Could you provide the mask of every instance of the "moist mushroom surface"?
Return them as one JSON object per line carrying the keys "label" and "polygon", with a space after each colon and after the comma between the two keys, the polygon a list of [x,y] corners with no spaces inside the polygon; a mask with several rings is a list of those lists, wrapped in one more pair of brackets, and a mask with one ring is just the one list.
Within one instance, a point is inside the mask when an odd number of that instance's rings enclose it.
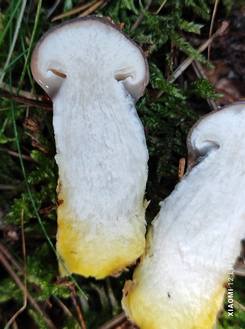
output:
{"label": "moist mushroom surface", "polygon": [[53,122],[57,153],[55,158],[59,169],[58,198],[58,218],[57,251],[63,261],[59,263],[62,274],[69,272],[101,278],[119,271],[136,260],[144,252],[145,240],[145,212],[144,195],[147,176],[147,167],[148,155],[143,128],[135,109],[135,102],[143,93],[148,81],[148,66],[142,51],[113,25],[106,19],[90,17],[82,19],[77,19],[61,25],[46,33],[34,50],[31,67],[35,79],[53,100]]}
{"label": "moist mushroom surface", "polygon": [[226,282],[240,250],[240,242],[245,236],[245,103],[239,103],[227,107],[222,110],[210,114],[199,121],[193,128],[188,138],[188,147],[191,163],[188,172],[168,198],[162,202],[160,212],[154,221],[148,234],[146,253],[135,271],[132,281],[127,282],[124,291],[123,306],[129,318],[133,321],[142,329],[213,329],[224,298]]}

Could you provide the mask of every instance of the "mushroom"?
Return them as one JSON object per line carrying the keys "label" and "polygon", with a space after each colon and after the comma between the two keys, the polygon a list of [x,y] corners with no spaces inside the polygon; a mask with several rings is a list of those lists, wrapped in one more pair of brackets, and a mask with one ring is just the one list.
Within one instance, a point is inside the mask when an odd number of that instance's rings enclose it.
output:
{"label": "mushroom", "polygon": [[44,35],[37,45],[32,56],[31,68],[34,78],[53,100],[53,122],[56,145],[56,160],[59,172],[58,197],[58,218],[57,249],[60,260],[60,271],[64,276],[68,272],[101,278],[117,273],[133,262],[143,253],[145,245],[145,209],[144,196],[148,170],[147,166],[148,156],[143,127],[138,117],[134,103],[141,97],[148,82],[148,66],[143,53],[137,45],[106,19],[91,17],[72,20],[52,29]]}
{"label": "mushroom", "polygon": [[222,305],[229,275],[240,249],[240,241],[245,235],[245,103],[238,103],[211,114],[200,120],[193,128],[188,138],[188,148],[191,160],[191,165],[186,175],[176,187],[174,191],[161,204],[160,212],[155,219],[148,234],[146,252],[134,273],[132,281],[128,281],[124,289],[123,306],[129,318],[142,329],[209,329],[213,328]]}

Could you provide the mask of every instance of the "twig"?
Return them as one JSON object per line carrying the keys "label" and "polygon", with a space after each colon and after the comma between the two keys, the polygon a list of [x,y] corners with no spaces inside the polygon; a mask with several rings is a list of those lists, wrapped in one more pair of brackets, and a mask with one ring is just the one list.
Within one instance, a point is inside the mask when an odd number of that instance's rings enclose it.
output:
{"label": "twig", "polygon": [[88,8],[92,5],[98,1],[96,0],[94,0],[88,3],[83,4],[77,7],[56,16],[51,20],[52,22],[68,17],[79,13],[84,10]]}
{"label": "twig", "polygon": [[245,277],[245,269],[241,269],[243,268],[239,269],[239,268],[234,270],[234,274],[241,277]]}
{"label": "twig", "polygon": [[153,0],[148,0],[145,7],[143,11],[139,16],[131,28],[131,31],[133,31],[139,26],[143,19],[145,14],[145,11],[147,11],[151,5],[152,1]]}
{"label": "twig", "polygon": [[[215,17],[216,15],[219,2],[219,0],[215,0],[214,8],[213,11],[211,21],[209,32],[209,38],[211,37],[213,29]],[[211,44],[211,42],[208,47],[208,60],[210,60]]]}
{"label": "twig", "polygon": [[12,256],[4,245],[0,243],[0,251],[14,266],[22,275],[23,273],[23,271],[19,264],[18,264]]}
{"label": "twig", "polygon": [[54,12],[59,5],[61,1],[62,0],[56,0],[54,4],[52,6],[48,11],[47,14],[47,18],[49,18]]}
{"label": "twig", "polygon": [[[222,22],[221,27],[207,40],[197,49],[198,53],[202,53],[211,43],[215,38],[223,34],[227,28],[228,28],[229,24],[227,21],[223,21],[225,22]],[[180,64],[180,65],[174,72],[171,79],[170,78],[170,82],[174,82],[189,66],[193,61],[195,59],[191,58],[187,58],[187,59]]]}
{"label": "twig", "polygon": [[16,186],[12,185],[2,184],[0,184],[0,190],[16,190]]}
{"label": "twig", "polygon": [[0,90],[0,96],[9,99],[11,99],[19,103],[24,104],[28,106],[39,108],[48,111],[52,111],[52,106],[50,103],[33,100],[25,97],[16,95],[9,92],[8,91]]}
{"label": "twig", "polygon": [[126,317],[125,313],[122,313],[118,315],[117,316],[110,320],[100,327],[97,329],[111,329],[116,328],[120,325],[122,324],[127,320]]}
{"label": "twig", "polygon": [[[25,289],[26,290],[24,285],[16,274],[11,267],[9,263],[2,252],[0,252],[0,262],[1,262],[3,266],[13,279],[23,293],[25,293]],[[55,329],[56,329],[55,325],[53,323],[49,318],[47,315],[40,307],[32,297],[28,291],[26,291],[27,297],[30,303],[35,309],[43,318],[48,327],[48,328]]]}
{"label": "twig", "polygon": [[[4,152],[14,157],[20,158],[19,157],[19,156],[18,152],[17,152],[10,150],[0,147],[0,151]],[[34,162],[35,162],[35,160],[29,156],[27,155],[22,155],[22,158],[27,161]]]}
{"label": "twig", "polygon": [[71,312],[68,308],[58,297],[54,296],[53,297],[54,299],[63,311],[69,318],[73,317],[72,313]]}
{"label": "twig", "polygon": [[26,261],[26,249],[24,231],[24,220],[23,222],[24,215],[24,211],[22,208],[21,215],[21,229],[22,245],[22,249],[24,264],[24,287],[25,289],[23,293],[23,304],[21,308],[13,315],[7,323],[5,327],[5,329],[8,329],[15,321],[18,316],[26,309],[27,303],[27,280]]}
{"label": "twig", "polygon": [[76,292],[74,286],[72,285],[68,288],[70,288],[71,294],[71,298],[76,310],[81,327],[81,329],[86,329],[86,325],[81,309],[78,304],[76,296]]}
{"label": "twig", "polygon": [[7,68],[11,59],[15,46],[19,33],[22,21],[24,14],[25,9],[27,1],[28,0],[23,0],[21,8],[20,13],[18,16],[18,20],[17,21],[15,30],[11,45],[8,54],[8,56],[5,62],[2,73],[0,78],[0,82],[4,82],[3,81],[5,74]]}
{"label": "twig", "polygon": [[241,261],[242,262],[237,262],[234,267],[234,274],[238,276],[245,277],[245,264],[243,260],[243,262]]}
{"label": "twig", "polygon": [[[207,40],[197,49],[198,53],[202,53],[211,43],[215,38],[223,34],[227,28],[228,28],[229,24],[227,21],[223,21],[219,29]],[[194,60],[194,59],[189,57],[184,61],[179,66],[174,72],[170,80],[170,82],[174,82],[189,66]]]}
{"label": "twig", "polygon": [[[200,63],[196,61],[193,61],[192,65],[195,72],[198,78],[202,78],[208,80],[208,79]],[[215,101],[210,99],[207,99],[207,101],[209,105],[213,111],[217,111],[218,109],[218,107]]]}
{"label": "twig", "polygon": [[95,3],[81,14],[78,16],[83,17],[84,17],[91,14],[97,9],[104,3],[107,3],[103,0],[99,0],[99,1]]}
{"label": "twig", "polygon": [[162,9],[165,5],[167,1],[168,0],[163,0],[162,4],[160,6],[156,12],[155,13],[157,16],[159,14]]}
{"label": "twig", "polygon": [[43,96],[39,96],[35,95],[35,96],[29,92],[27,91],[20,90],[3,82],[0,82],[0,89],[9,93],[14,94],[17,96],[20,96],[26,98],[30,100],[39,101],[43,101]]}
{"label": "twig", "polygon": [[[197,51],[199,52],[197,53],[202,53],[203,51],[207,49],[208,45],[217,37],[222,35],[227,29],[229,25],[230,24],[226,21],[224,21],[214,34],[199,47]],[[187,59],[183,61],[173,73],[169,80],[170,83],[173,83],[190,65],[194,60],[193,58],[189,57]],[[163,91],[162,91],[158,93],[157,98],[159,98],[163,93]]]}

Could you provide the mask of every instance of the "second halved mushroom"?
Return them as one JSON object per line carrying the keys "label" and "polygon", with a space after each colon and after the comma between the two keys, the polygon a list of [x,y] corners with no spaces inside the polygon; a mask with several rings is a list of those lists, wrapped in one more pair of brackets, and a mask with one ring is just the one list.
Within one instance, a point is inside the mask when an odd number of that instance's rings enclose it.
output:
{"label": "second halved mushroom", "polygon": [[104,19],[94,18],[74,20],[59,26],[46,34],[36,46],[32,59],[32,71],[35,79],[53,100],[54,111],[53,120],[57,154],[56,159],[59,169],[59,179],[58,196],[59,200],[58,219],[57,249],[66,266],[59,266],[64,274],[66,268],[71,272],[101,278],[119,271],[134,261],[142,254],[145,244],[145,217],[144,194],[147,175],[147,165],[148,155],[143,128],[135,109],[134,103],[143,93],[148,80],[148,67],[142,51],[113,25]]}
{"label": "second halved mushroom", "polygon": [[188,148],[190,153],[191,165],[189,172],[176,187],[169,197],[161,203],[161,209],[151,228],[148,238],[146,253],[134,274],[133,281],[127,283],[123,302],[124,308],[129,317],[142,329],[209,329],[213,328],[224,298],[227,280],[240,249],[240,241],[245,235],[245,104],[240,102],[205,117],[194,126],[188,139]]}

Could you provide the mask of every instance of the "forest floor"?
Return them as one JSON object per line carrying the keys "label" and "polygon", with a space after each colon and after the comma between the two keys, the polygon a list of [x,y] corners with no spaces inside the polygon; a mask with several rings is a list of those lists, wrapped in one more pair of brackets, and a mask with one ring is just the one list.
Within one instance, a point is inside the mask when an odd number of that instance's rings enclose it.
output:
{"label": "forest floor", "polygon": [[[63,280],[59,276],[56,256],[54,252],[56,229],[56,200],[57,168],[54,160],[55,148],[52,124],[52,102],[33,80],[30,69],[30,61],[33,48],[41,36],[52,26],[71,18],[93,14],[109,17],[127,34],[141,46],[149,60],[150,80],[145,96],[137,103],[137,109],[144,126],[150,157],[146,198],[151,201],[147,211],[147,222],[151,222],[159,210],[159,202],[167,197],[179,180],[179,164],[181,159],[186,159],[186,137],[189,130],[200,116],[236,101],[245,100],[245,1],[184,1],[137,1],[129,0],[55,1],[52,6],[49,1],[2,0],[0,4],[0,230],[0,327],[18,329],[52,328],[73,329],[127,329],[134,328],[126,319],[121,308],[122,289],[126,279],[132,277],[133,267],[117,278],[113,277],[98,281],[77,276]],[[241,253],[235,268],[234,297],[234,317],[228,317],[226,298],[217,323],[218,329],[245,329],[245,245],[242,244]]]}

